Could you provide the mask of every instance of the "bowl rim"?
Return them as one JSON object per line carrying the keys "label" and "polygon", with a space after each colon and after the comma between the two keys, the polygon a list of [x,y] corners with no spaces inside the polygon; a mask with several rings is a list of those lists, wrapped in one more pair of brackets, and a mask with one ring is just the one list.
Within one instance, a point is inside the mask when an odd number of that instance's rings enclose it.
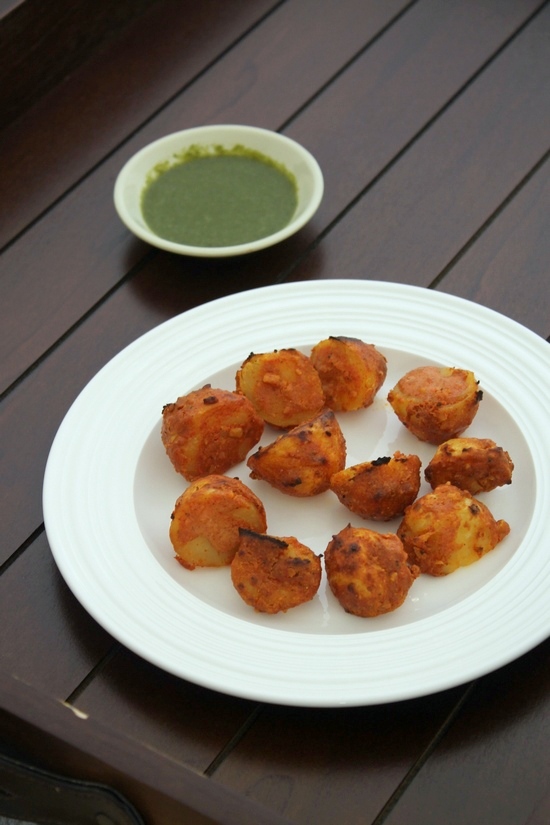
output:
{"label": "bowl rim", "polygon": [[[260,127],[241,124],[212,124],[188,128],[169,133],[148,143],[132,155],[121,168],[115,181],[114,190],[114,205],[119,217],[126,227],[136,236],[155,247],[178,254],[199,257],[228,257],[246,254],[266,248],[282,241],[299,231],[312,217],[320,205],[324,192],[324,180],[321,168],[313,155],[302,145],[291,138],[276,131]],[[216,247],[206,247],[176,243],[156,235],[145,225],[135,220],[127,205],[127,187],[138,165],[148,154],[153,154],[163,145],[180,139],[184,141],[207,141],[210,135],[218,134],[222,131],[237,136],[246,146],[246,135],[265,136],[290,148],[306,165],[313,182],[312,194],[304,209],[283,228],[272,234],[248,243]],[[264,152],[269,157],[269,150]],[[255,147],[259,151],[264,151]]]}

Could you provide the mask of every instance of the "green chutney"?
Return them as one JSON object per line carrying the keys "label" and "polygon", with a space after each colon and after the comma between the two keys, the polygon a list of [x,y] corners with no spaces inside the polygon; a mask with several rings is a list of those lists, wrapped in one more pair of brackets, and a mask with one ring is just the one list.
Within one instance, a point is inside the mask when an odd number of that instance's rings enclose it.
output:
{"label": "green chutney", "polygon": [[141,196],[141,208],[144,219],[150,230],[163,239],[183,244],[202,247],[220,247],[244,244],[266,237],[284,228],[291,221],[297,205],[297,184],[294,176],[281,164],[256,151],[238,145],[232,148],[192,146],[172,162],[159,163],[149,174]]}

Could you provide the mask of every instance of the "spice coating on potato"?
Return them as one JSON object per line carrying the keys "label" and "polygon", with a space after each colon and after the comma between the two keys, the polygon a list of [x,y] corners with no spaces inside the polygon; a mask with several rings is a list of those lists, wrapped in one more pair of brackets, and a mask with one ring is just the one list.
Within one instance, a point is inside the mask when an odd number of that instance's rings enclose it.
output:
{"label": "spice coating on potato", "polygon": [[387,372],[387,362],[385,357],[372,345],[355,338],[340,336],[325,339],[313,347],[310,358],[320,377],[327,406],[336,411],[350,411],[368,407],[372,404],[376,394],[384,382]]}
{"label": "spice coating on potato", "polygon": [[419,439],[434,444],[439,444],[462,433],[472,422],[477,412],[482,393],[478,388],[478,383],[473,373],[467,370],[447,367],[423,366],[414,369],[405,374],[389,392],[388,400],[402,424]]}
{"label": "spice coating on potato", "polygon": [[235,392],[213,388],[207,386],[178,398],[176,402],[165,405],[162,414],[161,438],[168,456],[177,472],[189,481],[211,474],[222,474],[244,459],[248,453],[259,441],[263,433],[264,423],[248,399]]}
{"label": "spice coating on potato", "polygon": [[300,424],[319,412],[325,406],[323,390],[319,376],[308,357],[296,349],[290,348],[275,351],[271,353],[251,354],[244,362],[236,375],[236,389],[248,398],[264,421],[277,428],[286,429]]}
{"label": "spice coating on potato", "polygon": [[241,530],[239,546],[231,565],[231,573],[232,583],[243,600],[257,611],[272,614],[289,610],[313,599],[319,588],[322,574],[320,558],[309,548],[302,544],[294,537],[277,537],[262,535],[246,530]]}
{"label": "spice coating on potato", "polygon": [[419,573],[418,567],[409,564],[408,558],[400,540],[394,533],[382,534],[367,529],[348,526],[335,535],[327,546],[324,557],[328,583],[332,592],[347,612],[362,617],[373,617],[393,611],[403,604],[411,586]]}
{"label": "spice coating on potato", "polygon": [[500,486],[511,484],[514,465],[508,453],[491,439],[469,438],[463,437],[449,440],[440,445],[425,470],[424,476],[432,488],[448,482],[475,495],[482,492],[488,492]]}
{"label": "spice coating on potato", "polygon": [[251,471],[250,478],[265,481],[278,490],[291,496],[302,497],[315,496],[329,489],[331,477],[345,466],[346,454],[346,446],[345,439],[339,424],[332,410],[325,409],[319,415],[283,434],[270,444],[260,448],[248,458],[247,465]]}
{"label": "spice coating on potato", "polygon": [[417,564],[422,572],[435,576],[447,575],[464,566],[470,565],[492,550],[511,530],[505,520],[496,520],[486,506],[468,493],[450,484],[444,484],[419,499],[408,508],[397,531],[411,562]]}
{"label": "spice coating on potato", "polygon": [[335,474],[331,479],[330,488],[337,496],[341,503],[351,511],[363,518],[379,521],[387,521],[402,515],[407,507],[417,498],[421,482],[420,475],[421,462],[417,455],[406,455],[396,450],[392,457],[382,457],[372,461],[354,465]]}
{"label": "spice coating on potato", "polygon": [[239,528],[248,528],[260,533],[267,529],[265,509],[259,498],[244,484],[238,479],[217,475],[212,475],[202,478],[191,484],[177,500],[172,516],[169,534],[178,561],[190,571],[196,567],[216,567],[230,565],[239,544]]}

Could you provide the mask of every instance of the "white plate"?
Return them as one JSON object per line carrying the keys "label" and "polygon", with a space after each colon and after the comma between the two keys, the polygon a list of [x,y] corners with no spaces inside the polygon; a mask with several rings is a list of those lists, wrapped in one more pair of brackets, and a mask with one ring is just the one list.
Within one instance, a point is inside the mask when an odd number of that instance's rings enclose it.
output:
{"label": "white plate", "polygon": [[[550,555],[547,548],[550,492],[550,441],[546,438],[550,403],[550,351],[545,341],[518,324],[490,310],[445,294],[398,284],[339,280],[277,285],[223,298],[174,318],[135,341],[105,366],[81,393],[65,417],[51,449],[44,482],[45,524],[52,552],[67,583],[90,614],[124,645],[167,671],[201,685],[233,695],[282,704],[325,707],[382,703],[424,695],[462,683],[508,663],[546,638],[550,630]],[[485,396],[468,434],[492,438],[509,452],[515,464],[513,484],[483,496],[496,518],[507,518],[512,533],[481,561],[444,578],[419,577],[402,608],[378,619],[362,619],[345,614],[324,584],[313,602],[277,616],[259,615],[244,604],[230,583],[229,569],[185,571],[174,559],[167,532],[173,505],[186,483],[173,471],[160,442],[161,406],[205,382],[233,389],[235,370],[249,353],[290,346],[307,348],[328,335],[350,335],[375,344],[388,358],[388,378],[371,409],[338,415],[348,443],[348,464],[390,454],[396,449],[418,452],[425,465],[435,449],[416,440],[398,422],[386,400],[387,389],[407,370],[419,364],[436,363],[474,370]],[[266,506],[269,534],[295,536],[321,554],[333,534],[351,521],[388,532],[399,522],[379,525],[355,519],[330,492],[309,500],[286,497],[264,483],[250,480],[244,464],[233,470],[260,495]],[[276,434],[267,430],[264,442]]]}

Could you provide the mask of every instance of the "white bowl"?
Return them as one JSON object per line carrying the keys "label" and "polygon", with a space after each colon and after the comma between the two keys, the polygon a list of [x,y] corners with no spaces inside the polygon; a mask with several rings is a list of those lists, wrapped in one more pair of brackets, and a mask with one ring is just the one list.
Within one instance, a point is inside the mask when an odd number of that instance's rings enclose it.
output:
{"label": "white bowl", "polygon": [[[119,216],[128,229],[138,237],[156,247],[179,254],[202,257],[223,257],[241,255],[265,248],[280,242],[295,233],[309,221],[318,208],[322,198],[324,186],[322,172],[316,160],[304,147],[287,137],[272,131],[256,127],[241,125],[211,125],[184,130],[161,138],[144,147],[128,160],[118,175],[114,190],[114,203]],[[275,233],[251,242],[231,246],[209,247],[186,245],[167,240],[153,233],[145,223],[141,210],[141,197],[148,175],[157,164],[174,159],[191,146],[222,146],[229,149],[238,144],[259,152],[284,166],[296,179],[298,200],[295,212],[290,222],[283,228]]]}

